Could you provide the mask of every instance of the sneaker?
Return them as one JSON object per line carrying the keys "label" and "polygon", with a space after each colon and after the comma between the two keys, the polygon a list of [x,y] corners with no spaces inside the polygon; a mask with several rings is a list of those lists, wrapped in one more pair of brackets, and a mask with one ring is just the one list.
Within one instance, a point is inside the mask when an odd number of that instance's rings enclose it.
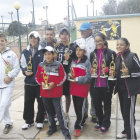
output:
{"label": "sneaker", "polygon": [[82,132],[81,129],[76,129],[75,132],[74,136],[77,137],[79,137],[80,136]]}
{"label": "sneaker", "polygon": [[30,124],[25,123],[22,127],[22,130],[26,130],[32,126],[34,126],[34,123]]}
{"label": "sneaker", "polygon": [[92,116],[91,122],[92,121],[94,123],[98,122],[97,121],[96,115]]}
{"label": "sneaker", "polygon": [[99,124],[96,124],[94,128],[95,128],[96,131],[99,131],[101,127]]}
{"label": "sneaker", "polygon": [[4,129],[3,132],[4,134],[8,134],[10,130],[11,130],[13,126],[9,124],[6,124]]}
{"label": "sneaker", "polygon": [[122,133],[118,134],[116,138],[118,139],[122,139],[127,138],[127,134],[125,134],[121,132]]}
{"label": "sneaker", "polygon": [[48,136],[50,136],[57,131],[56,127],[55,129],[49,129],[46,134]]}
{"label": "sneaker", "polygon": [[106,133],[108,130],[109,129],[105,127],[101,127],[100,130],[101,133]]}
{"label": "sneaker", "polygon": [[65,136],[65,140],[71,140],[71,138],[70,134],[66,135]]}
{"label": "sneaker", "polygon": [[37,129],[42,129],[44,127],[43,123],[37,123],[36,125]]}

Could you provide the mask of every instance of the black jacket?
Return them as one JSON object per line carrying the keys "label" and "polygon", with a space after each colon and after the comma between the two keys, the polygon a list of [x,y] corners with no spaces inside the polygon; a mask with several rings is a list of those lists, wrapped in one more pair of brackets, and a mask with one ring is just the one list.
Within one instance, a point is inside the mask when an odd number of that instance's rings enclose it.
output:
{"label": "black jacket", "polygon": [[64,55],[66,51],[67,53],[68,46],[64,46],[61,42],[60,44],[57,48],[58,56],[58,60],[61,64],[62,62],[62,64],[64,68],[66,73],[68,74],[68,72],[70,65],[72,61],[72,58],[73,60],[76,56],[76,53],[75,44],[73,43],[70,44],[69,52],[70,54],[70,58],[68,62],[68,65],[63,65],[63,61],[65,60]]}
{"label": "black jacket", "polygon": [[[112,60],[112,53],[114,57],[115,60],[116,54],[113,50],[112,50],[108,48],[105,48],[103,55],[103,59],[104,58],[106,63],[106,67],[110,68],[109,67],[109,66]],[[114,83],[113,81],[108,81],[106,77],[107,88],[111,90],[111,93],[113,91]],[[94,53],[96,53],[96,55],[98,58],[97,53],[97,49],[95,49],[90,55],[90,61],[92,65],[92,61],[94,60]],[[92,80],[91,87],[95,87],[97,80],[96,78],[92,78]]]}
{"label": "black jacket", "polygon": [[[130,52],[130,50],[127,50],[123,55],[124,60],[125,64],[128,69],[130,77],[128,78],[123,79],[121,78],[121,74],[122,74],[120,70],[122,69],[122,60],[120,55],[119,54],[116,58],[116,75],[117,79],[115,89],[115,93],[117,92],[119,87],[123,85],[118,84],[120,83],[122,81],[124,81],[124,87],[125,85],[128,93],[128,97],[129,95],[132,96],[138,94],[140,94],[140,62],[138,57],[137,54]],[[118,82],[119,80],[120,82]]]}

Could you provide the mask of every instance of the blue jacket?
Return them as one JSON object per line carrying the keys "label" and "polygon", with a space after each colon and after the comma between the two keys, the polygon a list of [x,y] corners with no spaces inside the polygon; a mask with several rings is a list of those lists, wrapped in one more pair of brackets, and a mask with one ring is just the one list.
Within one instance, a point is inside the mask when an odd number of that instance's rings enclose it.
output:
{"label": "blue jacket", "polygon": [[23,50],[20,60],[20,66],[24,75],[25,75],[25,80],[24,79],[25,84],[30,85],[34,85],[32,86],[38,85],[38,84],[35,79],[35,76],[37,71],[37,67],[40,62],[42,62],[44,57],[42,49],[40,45],[39,46],[37,51],[33,57],[31,59],[32,67],[33,75],[29,76],[26,76],[25,73],[26,70],[27,72],[27,65],[29,61],[29,57],[32,56],[32,53],[30,49],[30,45],[25,49]]}

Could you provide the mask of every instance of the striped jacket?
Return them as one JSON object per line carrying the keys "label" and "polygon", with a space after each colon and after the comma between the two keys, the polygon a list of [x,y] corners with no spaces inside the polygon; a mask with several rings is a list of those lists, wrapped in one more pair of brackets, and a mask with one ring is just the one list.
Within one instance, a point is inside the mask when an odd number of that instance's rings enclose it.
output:
{"label": "striped jacket", "polygon": [[61,97],[63,92],[63,86],[62,86],[64,82],[66,79],[66,75],[63,67],[62,64],[57,61],[53,61],[53,63],[49,64],[45,61],[43,62],[38,65],[37,72],[35,77],[38,84],[41,85],[42,82],[45,82],[43,78],[43,74],[46,75],[47,73],[48,77],[48,83],[53,82],[54,82],[55,86],[54,88],[50,90],[46,90],[42,89],[42,85],[41,88],[41,96],[44,97],[52,98]]}
{"label": "striped jacket", "polygon": [[[124,80],[125,85],[128,93],[128,97],[138,94],[140,94],[140,62],[138,57],[137,54],[130,52],[130,50],[127,50],[123,55],[124,60],[125,64],[128,69],[130,77],[128,78],[122,79],[120,78],[121,74],[122,74],[120,70],[122,69],[122,61],[120,55],[117,56],[116,61],[116,74],[117,80]],[[116,83],[115,89],[115,93],[116,93],[119,87],[119,83],[117,81]],[[118,83],[118,86],[117,84]]]}

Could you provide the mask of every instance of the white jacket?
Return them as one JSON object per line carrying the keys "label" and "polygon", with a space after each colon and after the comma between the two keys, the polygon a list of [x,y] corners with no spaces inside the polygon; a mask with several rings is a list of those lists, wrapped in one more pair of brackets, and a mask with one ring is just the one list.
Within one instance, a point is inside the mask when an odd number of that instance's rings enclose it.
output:
{"label": "white jacket", "polygon": [[83,39],[85,38],[80,38],[75,41],[76,43],[80,40],[83,40],[81,41],[85,42],[86,46],[86,55],[88,58],[89,60],[90,58],[90,53],[94,51],[96,47],[94,40],[94,37],[92,36],[87,37],[89,38]]}
{"label": "white jacket", "polygon": [[[0,53],[0,88],[6,88],[4,87],[14,86],[14,83],[15,79],[14,81],[15,78],[18,74],[20,70],[19,61],[16,54],[9,48],[7,47],[5,51],[2,53]],[[13,80],[8,84],[7,85],[4,81],[5,76],[6,78],[5,68],[6,70],[6,65],[7,61],[9,64],[10,62],[11,70],[12,71],[8,72],[8,76],[11,78],[13,78]]]}

